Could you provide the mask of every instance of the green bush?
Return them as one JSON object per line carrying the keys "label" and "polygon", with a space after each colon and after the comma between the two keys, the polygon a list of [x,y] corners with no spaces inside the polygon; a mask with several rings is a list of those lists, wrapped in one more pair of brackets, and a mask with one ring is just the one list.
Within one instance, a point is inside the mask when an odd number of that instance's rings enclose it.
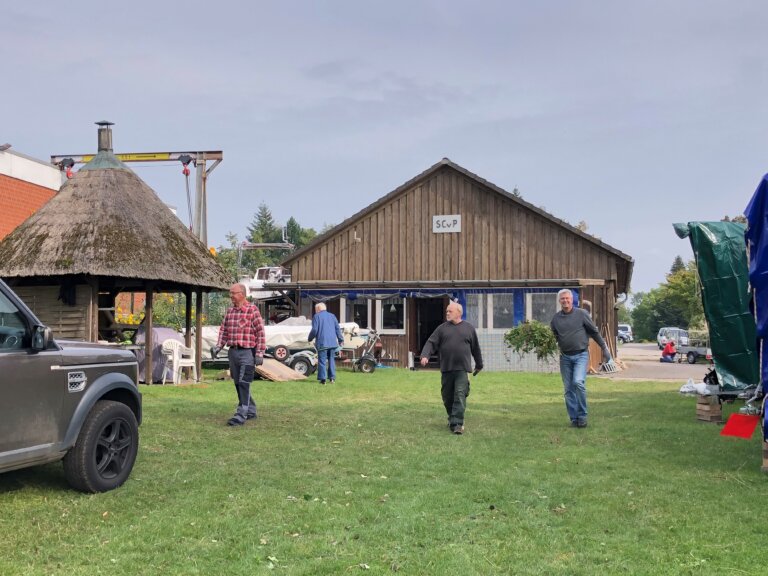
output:
{"label": "green bush", "polygon": [[531,321],[522,323],[506,332],[504,338],[506,345],[520,355],[526,354],[531,352],[535,353],[538,360],[550,360],[554,358],[558,351],[557,342],[555,336],[550,327],[537,321]]}

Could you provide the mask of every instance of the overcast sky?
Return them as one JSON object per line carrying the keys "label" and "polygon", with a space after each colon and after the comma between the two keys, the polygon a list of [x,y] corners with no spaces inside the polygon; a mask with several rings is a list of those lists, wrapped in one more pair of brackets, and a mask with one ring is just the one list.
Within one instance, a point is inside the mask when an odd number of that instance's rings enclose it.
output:
{"label": "overcast sky", "polygon": [[[261,201],[267,204],[279,225],[292,216],[305,228],[337,224],[445,157],[510,192],[516,187],[526,200],[573,224],[586,220],[589,232],[636,259],[632,290],[645,292],[662,282],[676,254],[692,258],[688,241],[676,238],[671,224],[741,214],[767,167],[768,69],[766,30],[768,4],[764,0],[604,1],[303,1],[65,2],[2,3],[0,29],[3,78],[0,140],[35,158],[95,152],[97,119],[113,121],[115,152],[223,150],[225,159],[209,178],[209,245],[222,246],[229,231],[243,239]],[[137,173],[188,222],[185,189],[180,166],[136,166]]]}

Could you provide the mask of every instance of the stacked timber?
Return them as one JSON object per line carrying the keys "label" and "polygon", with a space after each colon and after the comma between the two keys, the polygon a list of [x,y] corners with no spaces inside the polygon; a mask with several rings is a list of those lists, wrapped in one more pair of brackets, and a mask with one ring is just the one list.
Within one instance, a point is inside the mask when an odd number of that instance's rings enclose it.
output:
{"label": "stacked timber", "polygon": [[697,395],[697,399],[696,412],[697,420],[707,422],[722,423],[722,412],[721,405],[717,396],[709,395]]}

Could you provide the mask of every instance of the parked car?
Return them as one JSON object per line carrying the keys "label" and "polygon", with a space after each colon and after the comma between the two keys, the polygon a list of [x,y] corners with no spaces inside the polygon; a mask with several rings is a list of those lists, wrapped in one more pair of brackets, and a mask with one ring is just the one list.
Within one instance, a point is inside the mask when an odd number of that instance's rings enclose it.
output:
{"label": "parked car", "polygon": [[618,340],[623,343],[632,342],[633,338],[632,327],[628,324],[618,324],[618,331],[617,336]]}
{"label": "parked car", "polygon": [[659,349],[663,349],[666,344],[669,340],[674,340],[677,346],[688,346],[689,340],[688,332],[682,328],[674,327],[661,327],[657,335],[657,342]]}
{"label": "parked car", "polygon": [[41,323],[26,305],[0,279],[0,374],[12,376],[0,379],[0,473],[63,459],[65,478],[73,488],[86,492],[104,492],[121,486],[130,474],[137,456],[139,443],[138,427],[141,421],[141,396],[138,390],[138,362],[133,352],[112,346],[54,340],[51,329]]}

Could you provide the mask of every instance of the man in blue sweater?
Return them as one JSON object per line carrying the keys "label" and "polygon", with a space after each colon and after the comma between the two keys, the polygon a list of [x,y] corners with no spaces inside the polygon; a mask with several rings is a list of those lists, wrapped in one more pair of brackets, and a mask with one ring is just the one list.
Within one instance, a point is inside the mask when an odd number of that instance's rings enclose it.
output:
{"label": "man in blue sweater", "polygon": [[484,367],[476,329],[469,323],[462,320],[463,308],[458,302],[451,302],[446,309],[446,321],[437,327],[426,343],[421,353],[420,365],[426,366],[431,355],[435,352],[439,354],[442,399],[448,416],[450,430],[455,434],[460,435],[464,433],[464,417],[466,406],[466,398],[469,394],[469,380],[468,373],[472,371],[472,358],[475,364],[473,377]]}
{"label": "man in blue sweater", "polygon": [[587,428],[587,403],[585,382],[589,359],[588,342],[590,337],[600,346],[608,364],[614,362],[604,340],[599,333],[590,316],[584,309],[573,307],[573,296],[571,290],[563,289],[558,292],[558,298],[561,308],[552,319],[551,326],[556,338],[560,352],[560,370],[563,383],[566,408],[571,421],[571,426],[577,428]]}
{"label": "man in blue sweater", "polygon": [[328,312],[325,303],[320,302],[315,305],[315,314],[312,320],[312,327],[307,341],[316,340],[315,344],[318,354],[318,362],[317,379],[321,384],[325,384],[328,378],[332,384],[336,379],[335,364],[335,350],[343,344],[344,338],[338,320],[332,313]]}

